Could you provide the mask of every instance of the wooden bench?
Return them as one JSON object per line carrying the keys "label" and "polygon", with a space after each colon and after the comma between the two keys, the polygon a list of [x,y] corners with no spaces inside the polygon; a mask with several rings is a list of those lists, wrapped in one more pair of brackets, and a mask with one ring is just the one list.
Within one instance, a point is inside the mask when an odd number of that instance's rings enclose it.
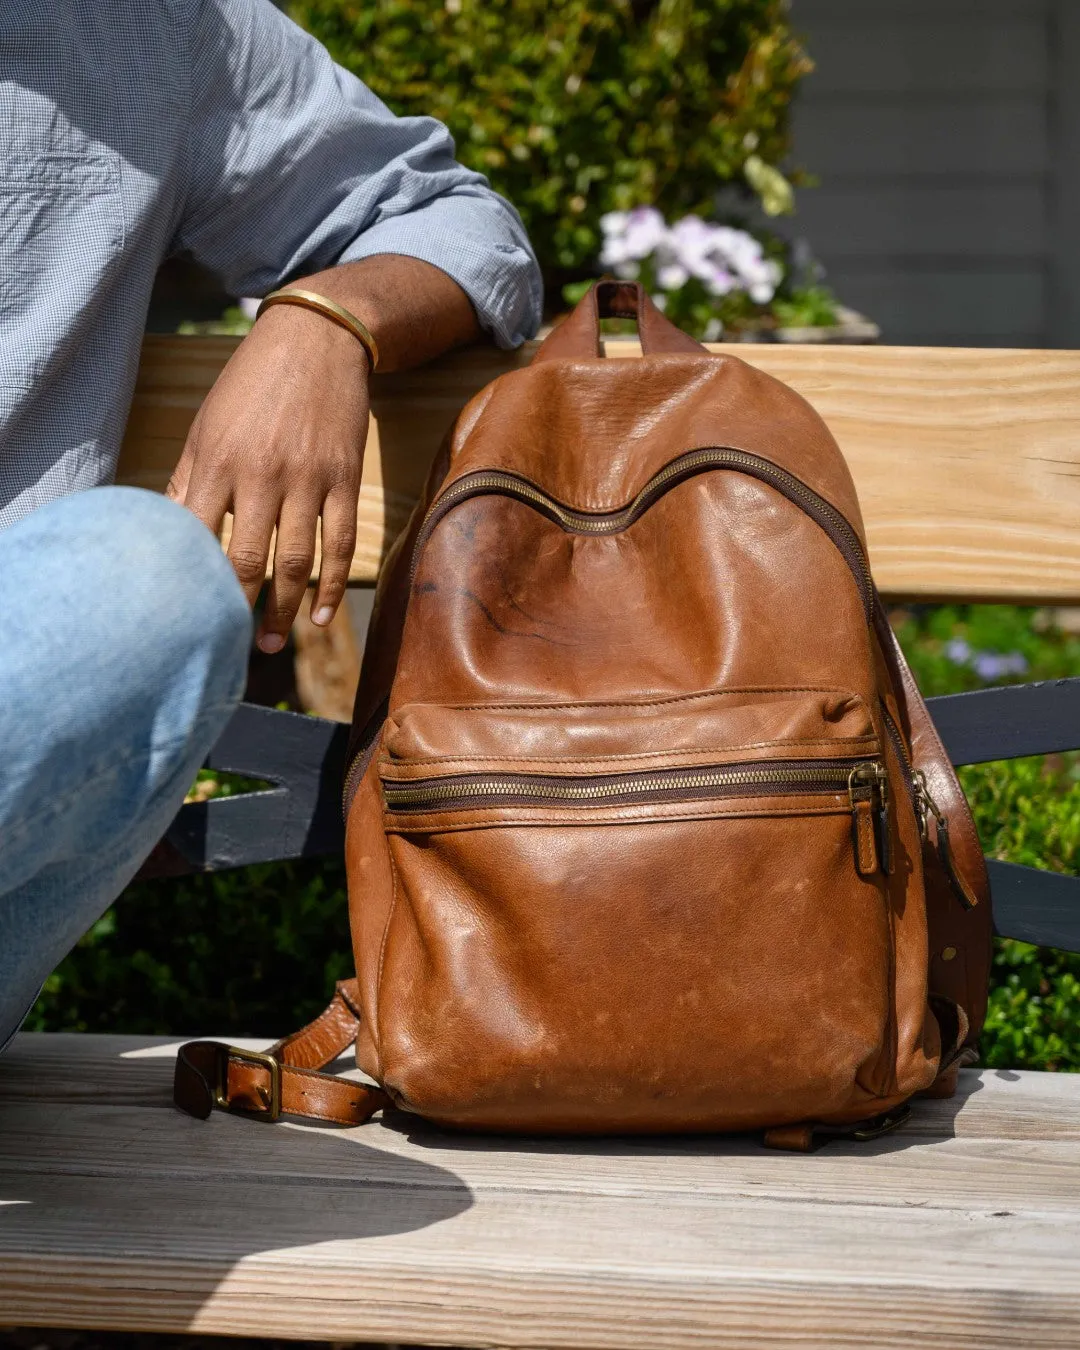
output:
{"label": "wooden bench", "polygon": [[[905,1130],[871,1144],[837,1144],[809,1157],[769,1153],[741,1138],[531,1142],[450,1135],[400,1115],[348,1132],[217,1116],[197,1123],[169,1107],[173,1043],[163,1038],[22,1035],[0,1063],[0,1323],[514,1347],[669,1347],[1074,1346],[1080,1342],[1080,1076],[966,1070],[956,1099],[919,1102]],[[1080,603],[1080,353],[760,347],[737,353],[797,386],[828,419],[849,459],[861,495],[877,581],[891,599]],[[343,732],[333,723],[243,706],[209,762],[272,782],[271,791],[184,807],[170,834],[174,870],[328,853],[342,844],[337,795]],[[470,393],[523,356],[465,352],[417,374],[379,379],[361,504],[354,581],[369,585],[450,417]],[[1080,679],[933,700],[932,712],[958,764],[1080,747]],[[124,481],[163,487],[195,408],[233,345],[230,340],[148,338],[121,471]],[[1080,880],[992,864],[996,925],[1005,934],[1080,951]],[[633,355],[630,344],[610,343],[609,355]]]}

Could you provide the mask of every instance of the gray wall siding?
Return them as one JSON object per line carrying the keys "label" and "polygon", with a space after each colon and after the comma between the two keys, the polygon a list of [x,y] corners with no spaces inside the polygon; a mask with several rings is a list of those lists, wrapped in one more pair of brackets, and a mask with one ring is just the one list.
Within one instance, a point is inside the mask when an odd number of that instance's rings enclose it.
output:
{"label": "gray wall siding", "polygon": [[800,90],[794,116],[795,162],[821,177],[821,186],[800,191],[795,229],[811,242],[840,298],[879,321],[886,342],[962,345],[1080,346],[1080,275],[1075,255],[1080,104],[1072,86],[1080,77],[1080,0],[792,0],[792,17],[818,67]]}

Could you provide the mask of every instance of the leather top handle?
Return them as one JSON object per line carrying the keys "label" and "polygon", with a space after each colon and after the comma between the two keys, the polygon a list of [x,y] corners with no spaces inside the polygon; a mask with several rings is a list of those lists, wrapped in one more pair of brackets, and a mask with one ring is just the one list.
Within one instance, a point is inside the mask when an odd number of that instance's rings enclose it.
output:
{"label": "leather top handle", "polygon": [[639,282],[602,280],[592,287],[567,318],[548,335],[533,359],[537,361],[552,359],[593,359],[604,355],[600,334],[600,321],[604,318],[636,319],[643,354],[706,354],[706,349],[697,341],[670,322],[655,305]]}

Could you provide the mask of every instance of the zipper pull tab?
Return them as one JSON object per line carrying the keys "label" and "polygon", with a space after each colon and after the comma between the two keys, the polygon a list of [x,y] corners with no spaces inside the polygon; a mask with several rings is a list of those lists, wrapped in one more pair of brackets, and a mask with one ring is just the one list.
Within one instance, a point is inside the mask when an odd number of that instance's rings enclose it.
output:
{"label": "zipper pull tab", "polygon": [[931,794],[923,770],[916,770],[914,774],[916,790],[916,797],[921,837],[924,842],[929,840],[929,823],[931,816],[935,824],[935,845],[940,862],[957,897],[964,908],[970,910],[977,906],[978,900],[969,890],[956,868],[950,842],[948,821]]}
{"label": "zipper pull tab", "polygon": [[852,812],[853,843],[857,870],[860,875],[869,876],[881,871],[889,875],[892,870],[892,857],[889,812],[888,779],[884,769],[879,763],[867,762],[855,766],[848,779],[849,800]]}

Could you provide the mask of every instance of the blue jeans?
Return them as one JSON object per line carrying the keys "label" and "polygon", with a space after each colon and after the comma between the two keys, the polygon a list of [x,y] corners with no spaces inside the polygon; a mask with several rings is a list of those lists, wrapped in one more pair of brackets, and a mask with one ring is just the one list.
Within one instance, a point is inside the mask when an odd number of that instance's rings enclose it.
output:
{"label": "blue jeans", "polygon": [[252,622],[243,594],[213,535],[186,510],[155,494],[128,488],[100,488],[52,503],[0,533],[0,1048],[6,1043],[29,1011],[46,976],[123,889],[169,824],[196,773],[242,695]]}

